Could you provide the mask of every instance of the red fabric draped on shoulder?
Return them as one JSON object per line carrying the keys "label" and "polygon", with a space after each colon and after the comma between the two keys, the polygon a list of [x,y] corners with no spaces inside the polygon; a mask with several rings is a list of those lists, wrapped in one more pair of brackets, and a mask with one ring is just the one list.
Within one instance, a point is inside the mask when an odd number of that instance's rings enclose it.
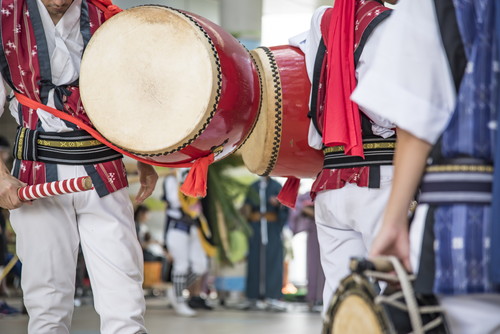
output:
{"label": "red fabric draped on shoulder", "polygon": [[322,20],[321,27],[323,37],[327,51],[326,59],[327,81],[324,118],[323,143],[327,146],[344,145],[346,154],[359,156],[364,158],[361,133],[361,124],[358,106],[349,99],[356,85],[354,57],[354,32],[356,1],[350,0],[336,0],[333,9],[325,14]]}
{"label": "red fabric draped on shoulder", "polygon": [[90,2],[100,9],[104,14],[105,20],[106,20],[122,11],[122,9],[112,3],[111,0],[90,0]]}

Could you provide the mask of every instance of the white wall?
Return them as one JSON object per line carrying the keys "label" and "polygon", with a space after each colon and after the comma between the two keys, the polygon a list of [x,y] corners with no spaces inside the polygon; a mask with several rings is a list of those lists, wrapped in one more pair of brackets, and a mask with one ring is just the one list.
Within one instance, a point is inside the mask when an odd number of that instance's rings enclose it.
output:
{"label": "white wall", "polygon": [[262,35],[262,45],[267,46],[273,46],[287,44],[289,38],[309,29],[311,16],[317,6],[316,1],[304,0],[263,0]]}

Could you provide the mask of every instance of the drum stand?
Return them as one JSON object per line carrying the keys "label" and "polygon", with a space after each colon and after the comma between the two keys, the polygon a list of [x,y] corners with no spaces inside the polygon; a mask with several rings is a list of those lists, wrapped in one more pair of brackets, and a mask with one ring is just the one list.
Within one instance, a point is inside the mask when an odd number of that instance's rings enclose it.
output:
{"label": "drum stand", "polygon": [[[427,306],[419,307],[415,295],[412,284],[415,279],[415,275],[409,275],[403,266],[396,257],[381,257],[373,260],[375,270],[365,270],[364,274],[378,280],[389,282],[400,283],[401,290],[388,296],[382,295],[376,296],[375,303],[387,304],[404,311],[408,313],[414,334],[422,334],[442,324],[444,320],[443,317],[438,317],[424,325],[422,324],[421,314],[429,314],[442,312],[442,308],[438,306]],[[353,259],[351,263],[351,270],[359,265],[355,263],[360,260]],[[407,304],[398,301],[402,296]],[[388,273],[393,270],[395,274]]]}

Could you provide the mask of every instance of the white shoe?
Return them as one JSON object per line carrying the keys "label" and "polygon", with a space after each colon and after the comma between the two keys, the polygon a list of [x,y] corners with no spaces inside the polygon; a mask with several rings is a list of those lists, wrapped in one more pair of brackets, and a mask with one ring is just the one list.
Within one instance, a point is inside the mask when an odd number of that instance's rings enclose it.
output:
{"label": "white shoe", "polygon": [[195,311],[189,307],[185,301],[177,301],[177,302],[174,306],[174,308],[177,314],[183,316],[189,317],[193,317],[197,315],[196,311]]}
{"label": "white shoe", "polygon": [[276,312],[285,312],[287,311],[287,307],[286,303],[283,302],[275,299],[268,299],[266,300],[267,308],[268,310]]}
{"label": "white shoe", "polygon": [[175,306],[177,303],[177,299],[174,288],[173,287],[169,287],[166,292],[168,303],[169,301],[169,305],[175,308]]}

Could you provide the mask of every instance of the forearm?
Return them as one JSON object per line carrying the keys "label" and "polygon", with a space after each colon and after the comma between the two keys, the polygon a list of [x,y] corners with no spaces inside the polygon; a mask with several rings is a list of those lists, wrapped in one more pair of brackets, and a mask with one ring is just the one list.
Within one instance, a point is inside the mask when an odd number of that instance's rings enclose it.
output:
{"label": "forearm", "polygon": [[394,158],[394,173],[391,193],[384,216],[384,221],[393,222],[404,222],[407,215],[409,206],[416,192],[426,165],[426,162],[431,149],[432,145],[416,137],[404,130],[398,128],[397,133],[398,138],[396,150]]}

